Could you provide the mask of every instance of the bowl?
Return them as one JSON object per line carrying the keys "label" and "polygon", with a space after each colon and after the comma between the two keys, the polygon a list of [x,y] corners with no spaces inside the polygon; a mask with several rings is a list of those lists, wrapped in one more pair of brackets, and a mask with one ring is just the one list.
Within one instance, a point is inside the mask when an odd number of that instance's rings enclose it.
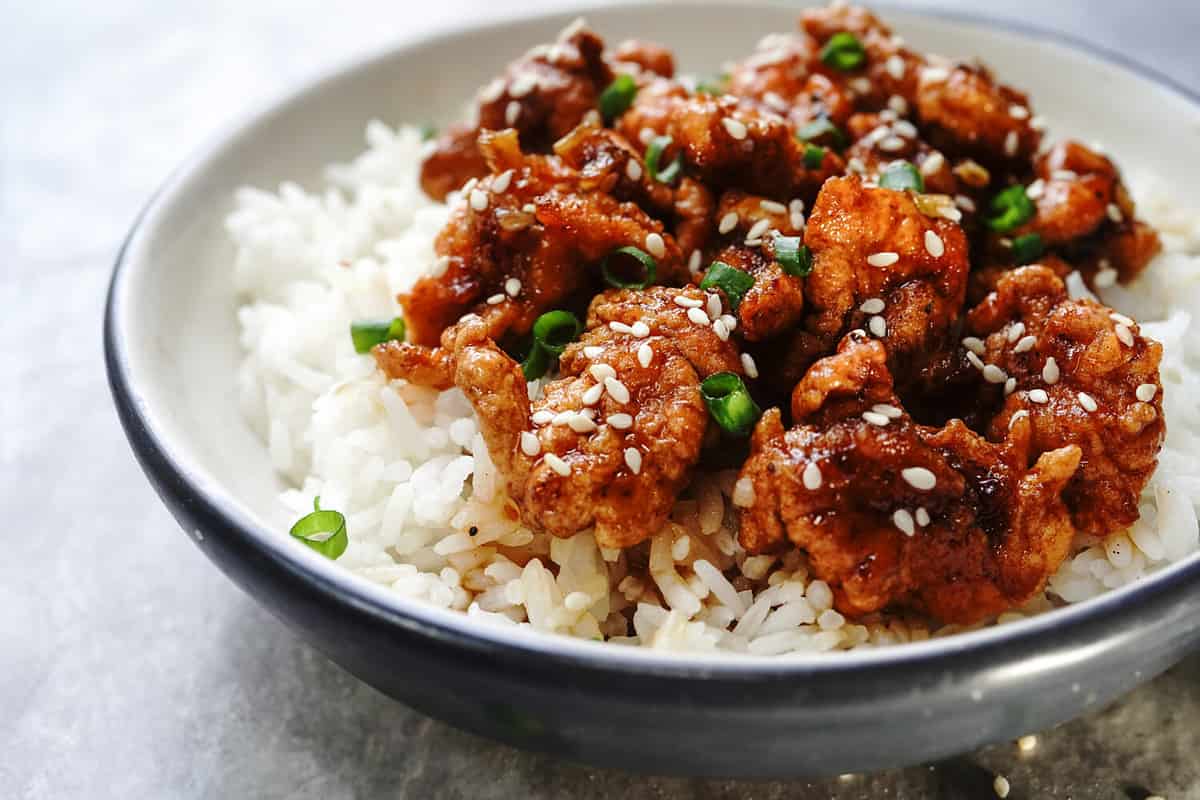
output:
{"label": "bowl", "polygon": [[[598,765],[661,774],[764,777],[821,775],[870,770],[934,759],[1051,726],[1110,700],[1173,665],[1200,637],[1193,620],[1200,607],[1200,560],[1193,556],[1136,584],[1035,618],[951,637],[875,650],[775,658],[667,654],[490,626],[392,594],[289,540],[277,503],[278,485],[264,446],[241,419],[235,397],[239,350],[229,244],[222,225],[237,185],[273,187],[286,178],[315,186],[321,165],[359,152],[363,125],[374,116],[393,122],[453,119],[473,90],[530,45],[549,40],[575,16],[550,14],[482,26],[469,25],[399,46],[328,73],[237,125],[174,173],[141,214],[121,251],[110,288],[104,332],[109,379],[122,424],[146,475],[185,532],[216,566],[334,661],[379,690],[433,717],[504,742]],[[1170,175],[1184,200],[1199,208],[1200,160],[1180,158],[1200,146],[1200,101],[1167,80],[1062,37],[978,20],[895,11],[886,18],[914,46],[954,56],[980,56],[1050,113],[1055,132],[1102,140],[1127,166]],[[600,7],[583,13],[611,41],[631,36],[663,41],[677,50],[683,69],[704,72],[750,49],[763,34],[793,27],[796,7],[727,3]]]}

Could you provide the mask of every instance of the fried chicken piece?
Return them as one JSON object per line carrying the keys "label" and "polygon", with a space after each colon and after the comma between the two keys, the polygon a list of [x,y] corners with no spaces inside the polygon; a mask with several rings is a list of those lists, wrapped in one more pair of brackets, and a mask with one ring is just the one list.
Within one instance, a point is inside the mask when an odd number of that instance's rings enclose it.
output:
{"label": "fried chicken piece", "polygon": [[617,46],[610,57],[614,71],[620,71],[622,66],[630,64],[635,65],[640,69],[665,78],[672,78],[675,72],[674,57],[669,49],[660,44],[641,40],[626,40]]}
{"label": "fried chicken piece", "polygon": [[933,146],[949,154],[970,156],[991,165],[1006,167],[1021,166],[1038,150],[1042,134],[1032,124],[1028,97],[1020,91],[996,82],[988,70],[980,66],[958,64],[951,66],[927,65],[919,71],[914,106],[920,127]]}
{"label": "fried chicken piece", "polygon": [[473,127],[457,126],[438,139],[431,153],[422,164],[421,186],[434,200],[443,200],[449,191],[462,185],[471,178],[486,175],[482,158],[475,157],[470,151],[480,132],[514,128],[519,132],[521,144],[528,152],[547,153],[554,142],[577,126],[588,112],[596,108],[599,95],[613,80],[614,75],[603,55],[604,42],[597,34],[573,25],[554,44],[535,47],[507,67],[505,73],[480,90],[478,97],[477,121]]}
{"label": "fried chicken piece", "polygon": [[1069,300],[1063,282],[1046,267],[1028,266],[1004,274],[993,293],[967,315],[968,332],[984,341],[978,355],[986,385],[981,404],[1001,405],[988,430],[989,439],[1001,441],[1015,420],[1027,417],[1031,424],[1033,449],[1039,453],[1074,444],[1082,449],[1083,464],[1063,495],[1078,530],[1101,537],[1138,519],[1138,498],[1154,470],[1165,433],[1159,375],[1162,345],[1141,335],[1135,322],[1092,300]]}
{"label": "fried chicken piece", "polygon": [[793,394],[794,427],[785,431],[778,408],[767,412],[753,433],[750,456],[740,473],[741,543],[751,552],[773,551],[788,541],[806,552],[813,575],[831,584],[838,611],[854,617],[888,608],[912,608],[951,623],[971,623],[997,615],[1037,594],[1068,553],[1074,531],[1059,495],[1079,463],[1079,448],[1071,446],[1043,455],[1027,469],[1029,424],[1018,425],[1009,440],[991,444],[956,421],[939,430],[916,425],[896,401],[883,345],[854,333],[844,339],[836,354],[815,363]]}
{"label": "fried chicken piece", "polygon": [[553,151],[568,166],[579,172],[579,185],[583,190],[609,193],[619,200],[635,202],[649,213],[659,218],[670,215],[674,210],[675,197],[671,187],[651,177],[639,152],[619,132],[601,127],[597,121],[585,121],[554,144]]}
{"label": "fried chicken piece", "polygon": [[554,156],[523,156],[517,144],[516,131],[481,134],[480,146],[493,173],[471,186],[434,243],[443,271],[418,280],[408,293],[400,295],[411,343],[434,347],[442,332],[470,310],[480,315],[488,324],[491,338],[526,334],[539,315],[595,285],[598,262],[619,247],[630,245],[658,252],[658,281],[682,283],[689,277],[674,240],[657,221],[632,202],[621,202],[607,193],[586,189],[587,179]]}

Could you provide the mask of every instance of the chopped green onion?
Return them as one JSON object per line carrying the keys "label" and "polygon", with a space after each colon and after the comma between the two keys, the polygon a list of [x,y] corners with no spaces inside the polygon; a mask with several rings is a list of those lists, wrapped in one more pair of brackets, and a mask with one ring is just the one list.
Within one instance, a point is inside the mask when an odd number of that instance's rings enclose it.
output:
{"label": "chopped green onion", "polygon": [[535,341],[532,345],[526,357],[521,363],[522,372],[527,381],[535,380],[545,375],[549,370],[553,356]]}
{"label": "chopped green onion", "polygon": [[821,61],[829,66],[842,71],[850,71],[860,67],[866,62],[866,53],[862,44],[856,36],[849,32],[843,31],[835,34],[827,41],[820,53]]}
{"label": "chopped green onion", "polygon": [[826,116],[821,116],[802,126],[797,132],[797,137],[804,142],[812,143],[818,140],[824,140],[837,150],[844,147],[846,143],[846,138],[843,132]]}
{"label": "chopped green onion", "polygon": [[433,123],[427,122],[420,127],[420,133],[422,141],[428,141],[432,139],[437,135],[438,129]]}
{"label": "chopped green onion", "polygon": [[732,435],[742,437],[747,436],[761,415],[761,411],[749,393],[741,378],[733,372],[721,372],[710,376],[701,383],[701,393],[711,415],[723,430]]}
{"label": "chopped green onion", "polygon": [[700,284],[701,289],[719,288],[723,290],[735,312],[746,293],[754,284],[754,278],[748,273],[720,261],[714,261],[709,267],[703,280]]}
{"label": "chopped green onion", "polygon": [[664,168],[660,169],[660,163],[663,155],[673,142],[673,137],[663,134],[652,139],[646,150],[645,161],[647,170],[652,179],[668,184],[672,183],[681,171],[683,162],[682,153],[678,154],[671,164]]}
{"label": "chopped green onion", "polygon": [[350,330],[355,351],[360,354],[368,353],[373,347],[387,341],[404,341],[406,333],[406,325],[403,317],[396,317],[390,320],[364,320],[351,323]]}
{"label": "chopped green onion", "polygon": [[535,345],[540,346],[552,355],[561,355],[567,345],[577,337],[582,330],[582,325],[574,314],[567,311],[557,310],[544,313],[538,317],[532,328]]}
{"label": "chopped green onion", "polygon": [[1044,251],[1044,243],[1042,237],[1037,233],[1028,233],[1012,239],[1011,251],[1014,262],[1018,265],[1023,265],[1031,263],[1041,256]]}
{"label": "chopped green onion", "polygon": [[798,277],[805,277],[811,273],[813,266],[811,249],[801,243],[801,238],[797,236],[785,236],[777,234],[774,239],[774,255],[784,272],[790,275]]}
{"label": "chopped green onion", "polygon": [[314,511],[301,518],[290,528],[290,535],[299,540],[312,549],[331,559],[337,559],[347,549],[348,541],[344,514],[331,510],[322,510],[319,505],[320,497],[314,499]]}
{"label": "chopped green onion", "polygon": [[[653,283],[656,277],[657,267],[655,259],[648,253],[634,246],[625,246],[617,249],[604,258],[601,264],[601,273],[607,284],[615,288],[624,288],[643,289]],[[629,281],[623,279],[610,267],[610,262],[614,257],[628,256],[640,263],[643,273],[641,278]]]}
{"label": "chopped green onion", "polygon": [[726,94],[729,78],[729,73],[725,72],[714,78],[697,82],[695,89],[695,93],[717,96]]}
{"label": "chopped green onion", "polygon": [[897,190],[911,190],[918,193],[924,192],[924,180],[919,170],[912,163],[905,161],[896,161],[885,168],[879,179],[879,187]]}
{"label": "chopped green onion", "polygon": [[605,121],[609,123],[622,114],[630,107],[637,93],[637,86],[633,77],[627,74],[620,74],[608,85],[601,94],[598,101],[599,109]]}
{"label": "chopped green onion", "polygon": [[804,166],[808,169],[819,169],[823,164],[826,151],[824,147],[806,142],[803,157]]}
{"label": "chopped green onion", "polygon": [[1009,187],[996,195],[990,203],[990,209],[992,213],[986,220],[987,225],[993,230],[1002,233],[1010,231],[1028,222],[1035,214],[1035,207],[1027,194],[1024,186],[1018,184]]}

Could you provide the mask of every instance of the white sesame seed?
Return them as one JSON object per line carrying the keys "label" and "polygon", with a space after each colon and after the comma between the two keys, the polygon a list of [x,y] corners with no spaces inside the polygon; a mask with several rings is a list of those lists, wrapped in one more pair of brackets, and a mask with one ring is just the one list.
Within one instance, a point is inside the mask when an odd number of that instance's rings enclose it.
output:
{"label": "white sesame seed", "polygon": [[689,320],[694,323],[699,325],[708,326],[710,323],[708,316],[703,309],[694,307],[688,309],[687,314]]}
{"label": "white sesame seed", "polygon": [[598,382],[602,383],[607,379],[616,377],[616,372],[614,368],[607,364],[600,363],[591,365],[588,370],[589,374]]}
{"label": "white sesame seed", "polygon": [[480,90],[478,97],[483,103],[490,103],[495,101],[504,93],[506,82],[500,78],[496,78]]}
{"label": "white sesame seed", "polygon": [[743,477],[738,479],[734,486],[733,492],[731,496],[731,501],[735,506],[745,508],[753,506],[755,499],[755,494],[753,482],[749,477]]}
{"label": "white sesame seed", "polygon": [[804,200],[801,198],[793,198],[788,205],[788,211],[792,214],[803,213],[805,206]]}
{"label": "white sesame seed", "polygon": [[1052,181],[1070,182],[1078,179],[1078,174],[1072,170],[1063,169],[1059,169],[1051,172],[1050,176]]}
{"label": "white sesame seed", "polygon": [[688,264],[689,272],[694,275],[698,274],[701,268],[702,254],[699,249],[694,249],[689,258]]}
{"label": "white sesame seed", "polygon": [[906,142],[900,137],[893,135],[889,135],[879,142],[877,148],[885,152],[897,152],[906,148]]}
{"label": "white sesame seed", "polygon": [[962,214],[960,210],[952,205],[943,205],[938,209],[941,217],[954,222],[960,222],[962,219]]}
{"label": "white sesame seed", "polygon": [[537,85],[537,75],[530,73],[522,73],[509,83],[508,90],[509,95],[515,98],[520,98],[530,93]]}
{"label": "white sesame seed", "polygon": [[609,324],[609,328],[614,332],[619,333],[632,334],[632,327],[624,323],[617,321],[612,321]]}
{"label": "white sesame seed", "polygon": [[1157,385],[1150,383],[1143,383],[1138,386],[1135,391],[1135,395],[1138,400],[1142,402],[1149,402],[1154,399],[1157,393]]}
{"label": "white sesame seed", "polygon": [[536,425],[544,425],[552,422],[555,415],[552,411],[546,410],[541,410],[536,412],[532,416],[532,422]]}
{"label": "white sesame seed", "polygon": [[915,517],[916,523],[921,527],[925,527],[930,523],[931,519],[927,510],[923,507],[916,508]]}
{"label": "white sesame seed", "polygon": [[491,188],[494,193],[499,194],[505,193],[508,189],[514,174],[514,169],[509,169],[497,176],[492,182]]}
{"label": "white sesame seed", "polygon": [[1008,377],[1004,370],[993,364],[986,364],[982,371],[983,376],[986,381],[990,383],[1004,383]]}
{"label": "white sesame seed", "polygon": [[733,230],[738,224],[738,216],[736,212],[730,211],[721,218],[718,225],[718,230],[720,234],[727,234]]}
{"label": "white sesame seed", "polygon": [[1060,375],[1060,370],[1054,357],[1048,357],[1042,371],[1042,377],[1045,382],[1050,385],[1055,385],[1059,381]]}
{"label": "white sesame seed", "polygon": [[536,211],[536,206],[532,203],[527,203],[522,206],[522,211],[528,214],[534,214]]}
{"label": "white sesame seed", "polygon": [[625,430],[631,428],[633,424],[633,418],[630,414],[624,413],[618,413],[606,417],[606,423],[616,430]]}
{"label": "white sesame seed", "polygon": [[596,383],[588,388],[582,395],[582,402],[587,406],[592,406],[598,403],[605,389],[601,383]]}
{"label": "white sesame seed", "polygon": [[645,246],[647,251],[656,258],[661,258],[665,256],[666,252],[665,243],[662,236],[656,232],[651,232],[645,238]]}
{"label": "white sesame seed", "polygon": [[776,201],[764,199],[760,201],[759,207],[768,213],[777,214],[787,214],[787,207],[782,203]]}
{"label": "white sesame seed", "polygon": [[1099,269],[1094,278],[1094,283],[1097,288],[1109,288],[1116,284],[1118,278],[1118,274],[1117,270],[1109,267]]}
{"label": "white sesame seed", "polygon": [[903,416],[903,410],[891,404],[877,404],[872,407],[872,411],[883,415],[891,419],[897,419]]}
{"label": "white sesame seed", "polygon": [[1026,196],[1032,200],[1038,200],[1044,195],[1045,189],[1045,180],[1038,178],[1026,187]]}
{"label": "white sesame seed", "polygon": [[1004,143],[1005,154],[1009,157],[1015,157],[1018,152],[1020,144],[1019,135],[1017,131],[1013,130],[1007,134]]}
{"label": "white sesame seed", "polygon": [[1116,323],[1128,326],[1132,326],[1136,323],[1131,318],[1117,312],[1111,312],[1108,317]]}
{"label": "white sesame seed", "polygon": [[640,474],[642,467],[642,454],[635,448],[631,447],[624,450],[624,461],[635,475]]}
{"label": "white sesame seed", "polygon": [[565,410],[556,413],[551,421],[554,426],[567,426],[577,413],[571,410]]}
{"label": "white sesame seed", "polygon": [[821,487],[823,482],[823,477],[820,469],[815,462],[809,462],[804,469],[802,475],[802,481],[805,488],[811,491],[815,491]]}
{"label": "white sesame seed", "polygon": [[1034,750],[1037,745],[1037,736],[1032,735],[1021,736],[1017,741],[1017,745],[1020,751],[1027,752]]}
{"label": "white sesame seed", "polygon": [[896,80],[902,80],[904,76],[906,66],[903,58],[899,54],[894,54],[887,59],[884,66],[886,70],[891,77]]}
{"label": "white sesame seed", "polygon": [[642,177],[643,171],[641,165],[635,160],[631,158],[626,164],[625,173],[629,180],[637,182]]}
{"label": "white sesame seed", "polygon": [[489,202],[489,198],[487,193],[480,189],[476,188],[471,190],[469,197],[469,202],[472,209],[481,212],[487,209]]}
{"label": "white sesame seed", "polygon": [[1003,800],[1003,799],[1008,797],[1010,790],[1010,782],[1003,776],[997,776],[993,783],[993,788],[997,796]]}
{"label": "white sesame seed", "polygon": [[528,431],[523,431],[520,436],[520,446],[523,453],[530,457],[535,456],[540,452],[541,448],[540,442],[536,435]]}
{"label": "white sesame seed", "polygon": [[579,413],[574,413],[567,421],[567,426],[577,433],[588,433],[596,430],[597,426],[593,420],[589,417]]}
{"label": "white sesame seed", "polygon": [[847,84],[855,93],[862,95],[871,93],[871,83],[866,77],[862,76],[849,80]]}
{"label": "white sesame seed", "polygon": [[916,138],[918,135],[918,130],[912,123],[906,120],[898,120],[892,124],[892,130],[897,135],[906,138]]}
{"label": "white sesame seed", "polygon": [[881,316],[876,315],[870,318],[868,322],[868,328],[872,334],[879,338],[885,337],[887,333],[887,327],[886,320]]}
{"label": "white sesame seed", "polygon": [[722,314],[723,308],[720,296],[714,292],[707,293],[706,312],[709,320],[717,320]]}
{"label": "white sesame seed", "polygon": [[649,145],[652,140],[656,137],[656,133],[652,128],[646,127],[642,127],[638,133],[638,138],[642,145]]}
{"label": "white sesame seed", "polygon": [[712,328],[714,332],[721,341],[728,341],[729,335],[729,331],[727,326],[720,318],[712,322]]}
{"label": "white sesame seed", "polygon": [[649,343],[643,343],[639,348],[637,352],[637,359],[643,368],[648,368],[652,362],[653,358],[653,349]]}
{"label": "white sesame seed", "polygon": [[753,380],[759,376],[758,368],[754,359],[749,353],[743,353],[741,356],[741,362],[746,375]]}
{"label": "white sesame seed", "polygon": [[1108,216],[1114,223],[1122,223],[1124,216],[1119,206],[1114,203],[1109,203],[1106,210]]}
{"label": "white sesame seed", "polygon": [[566,476],[570,474],[571,470],[570,465],[560,457],[553,453],[546,453],[544,457],[544,462],[555,472],[561,476]]}
{"label": "white sesame seed", "polygon": [[862,413],[863,420],[873,425],[880,427],[884,427],[888,425],[890,420],[888,416],[884,414],[872,411],[867,411]]}
{"label": "white sesame seed", "polygon": [[685,534],[674,541],[671,546],[671,554],[674,561],[679,562],[685,560],[690,550],[690,537]]}
{"label": "white sesame seed", "polygon": [[746,237],[747,243],[754,239],[758,239],[762,237],[770,227],[771,221],[765,218],[757,221],[748,231]]}
{"label": "white sesame seed", "polygon": [[431,274],[434,277],[442,277],[448,269],[452,259],[448,256],[441,256],[435,260]]}
{"label": "white sesame seed", "polygon": [[883,251],[871,254],[867,258],[867,262],[870,266],[879,267],[886,267],[894,264],[898,262],[900,257],[897,253],[889,251]]}
{"label": "white sesame seed", "polygon": [[501,293],[490,295],[485,302],[489,305],[497,305],[503,302],[506,298],[505,294]]}
{"label": "white sesame seed", "polygon": [[942,153],[935,151],[928,156],[921,162],[920,171],[926,177],[936,174],[945,166],[945,158]]}
{"label": "white sesame seed", "polygon": [[968,362],[978,370],[983,370],[985,366],[983,361],[981,359],[975,352],[968,350],[966,356]]}
{"label": "white sesame seed", "polygon": [[902,532],[907,536],[913,536],[915,532],[914,520],[911,513],[905,509],[898,509],[893,513],[892,518],[893,524]]}
{"label": "white sesame seed", "polygon": [[852,157],[846,161],[847,170],[852,173],[862,175],[866,173],[866,166],[860,157]]}
{"label": "white sesame seed", "polygon": [[939,258],[944,255],[945,249],[944,243],[940,236],[933,230],[926,230],[924,237],[924,244],[927,251],[933,258]]}
{"label": "white sesame seed", "polygon": [[1026,328],[1025,324],[1019,321],[1009,326],[1006,330],[1005,336],[1007,341],[1011,343],[1017,342],[1025,332]]}
{"label": "white sesame seed", "polygon": [[983,341],[976,337],[965,337],[962,341],[963,346],[977,355],[982,355],[985,351],[985,345]]}
{"label": "white sesame seed", "polygon": [[591,345],[583,347],[584,356],[590,359],[594,359],[603,354],[603,348],[599,346]]}
{"label": "white sesame seed", "polygon": [[740,121],[731,117],[722,118],[722,124],[727,133],[736,140],[743,140],[747,137],[748,131],[746,125]]}
{"label": "white sesame seed", "polygon": [[1004,384],[1004,395],[1007,396],[1012,394],[1015,390],[1017,386],[1017,380],[1013,377],[1009,377]]}
{"label": "white sesame seed", "polygon": [[737,318],[730,314],[721,314],[719,318],[724,324],[727,329],[731,332],[735,330],[737,326]]}
{"label": "white sesame seed", "polygon": [[693,308],[700,308],[704,305],[704,301],[686,296],[682,295],[678,295],[673,298],[673,302],[678,306],[688,309]]}
{"label": "white sesame seed", "polygon": [[1020,120],[1028,119],[1030,115],[1029,109],[1024,106],[1015,104],[1010,106],[1009,110],[1009,114],[1012,118]]}
{"label": "white sesame seed", "polygon": [[1086,412],[1095,412],[1098,408],[1096,401],[1088,394],[1084,392],[1079,392],[1077,398],[1080,405]]}
{"label": "white sesame seed", "polygon": [[631,334],[636,338],[647,338],[650,334],[650,327],[643,321],[638,320],[631,327]]}
{"label": "white sesame seed", "polygon": [[1134,337],[1129,327],[1125,325],[1117,325],[1115,328],[1115,333],[1119,341],[1127,347],[1133,347],[1135,342]]}
{"label": "white sesame seed", "polygon": [[1049,397],[1047,392],[1042,389],[1033,389],[1028,392],[1028,397],[1031,402],[1039,404],[1045,404],[1049,402]]}
{"label": "white sesame seed", "polygon": [[933,472],[923,467],[909,467],[901,470],[901,476],[910,486],[920,491],[929,491],[936,487],[936,478]]}
{"label": "white sesame seed", "polygon": [[616,403],[623,404],[629,403],[630,395],[629,391],[625,385],[614,377],[608,377],[604,379],[604,385],[609,395]]}
{"label": "white sesame seed", "polygon": [[505,281],[504,287],[507,294],[512,297],[516,297],[520,293],[522,286],[522,282],[516,278],[510,278]]}
{"label": "white sesame seed", "polygon": [[926,66],[921,69],[920,74],[921,81],[929,83],[933,83],[942,82],[948,79],[950,75],[950,71],[944,67],[936,66]]}
{"label": "white sesame seed", "polygon": [[901,95],[891,95],[887,101],[889,109],[900,115],[904,115],[908,113],[908,103]]}
{"label": "white sesame seed", "polygon": [[862,303],[859,308],[863,313],[870,314],[878,314],[884,310],[886,306],[885,302],[879,298],[870,298]]}
{"label": "white sesame seed", "polygon": [[1030,128],[1037,131],[1044,131],[1048,127],[1046,119],[1040,115],[1034,115],[1029,121]]}
{"label": "white sesame seed", "polygon": [[1028,335],[1019,340],[1014,347],[1014,353],[1023,353],[1033,349],[1037,342],[1036,336]]}
{"label": "white sesame seed", "polygon": [[1024,417],[1029,417],[1029,412],[1023,408],[1013,413],[1013,414],[1010,418],[1009,429],[1012,429],[1018,420]]}
{"label": "white sesame seed", "polygon": [[960,194],[955,196],[954,200],[957,207],[961,209],[972,213],[976,211],[976,203],[968,196]]}

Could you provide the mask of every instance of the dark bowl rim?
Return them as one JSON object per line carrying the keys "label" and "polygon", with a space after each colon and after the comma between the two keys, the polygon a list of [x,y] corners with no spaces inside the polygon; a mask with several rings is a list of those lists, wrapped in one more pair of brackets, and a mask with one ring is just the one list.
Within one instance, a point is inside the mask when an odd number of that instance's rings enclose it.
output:
{"label": "dark bowl rim", "polygon": [[[541,633],[496,628],[469,617],[395,595],[331,563],[242,514],[231,501],[206,491],[202,481],[172,455],[170,446],[156,431],[135,387],[122,329],[131,252],[146,234],[146,223],[228,146],[255,123],[331,83],[421,45],[433,45],[471,31],[502,31],[540,20],[626,10],[646,5],[632,0],[583,6],[563,11],[524,12],[481,23],[447,24],[414,37],[402,37],[379,49],[326,68],[247,114],[232,120],[168,176],[138,214],[117,255],[106,298],[103,331],[106,370],[113,399],[130,445],[150,479],[190,506],[194,515],[224,528],[287,578],[348,613],[362,613],[385,625],[393,625],[483,655],[547,659],[563,669],[575,667],[676,678],[752,680],[851,675],[891,669],[946,669],[955,657],[987,652],[1032,653],[1046,646],[1038,641],[1073,628],[1133,613],[1139,604],[1166,600],[1200,579],[1200,556],[1194,553],[1140,581],[1056,610],[1016,622],[917,643],[832,654],[765,657],[662,652],[608,645]],[[1073,35],[1021,21],[997,20],[981,14],[875,3],[886,12],[989,29],[1057,45],[1130,72],[1173,93],[1200,110],[1200,95],[1180,82],[1115,51]],[[682,8],[747,7],[739,3],[702,1],[670,5],[676,12]],[[791,4],[768,0],[762,6],[795,7]]]}

